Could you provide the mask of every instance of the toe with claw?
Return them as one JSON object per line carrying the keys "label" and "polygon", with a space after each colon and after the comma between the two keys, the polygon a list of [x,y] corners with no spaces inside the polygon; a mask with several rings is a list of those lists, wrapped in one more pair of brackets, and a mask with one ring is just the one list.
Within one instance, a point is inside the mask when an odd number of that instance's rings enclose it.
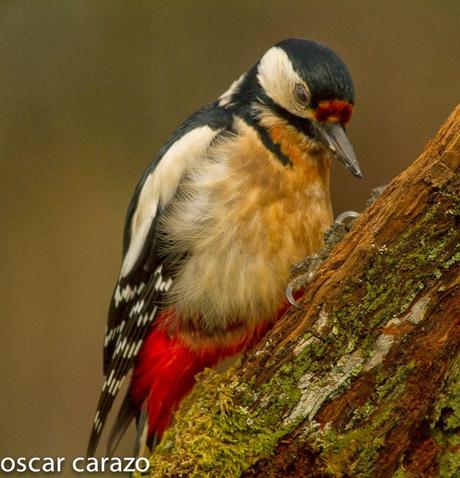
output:
{"label": "toe with claw", "polygon": [[316,254],[307,257],[303,260],[296,264],[291,269],[291,277],[285,291],[285,295],[288,302],[295,307],[301,308],[294,297],[294,292],[305,287],[311,280],[321,264],[329,255],[334,246],[338,243],[351,228],[359,213],[352,211],[346,211],[338,216],[334,223],[325,233],[325,244],[322,250]]}
{"label": "toe with claw", "polygon": [[[339,215],[331,226],[324,234],[324,246],[322,250],[316,254],[307,257],[303,260],[293,266],[291,270],[291,278],[285,291],[285,295],[288,302],[295,307],[300,308],[300,306],[294,298],[295,292],[305,287],[311,280],[322,262],[327,258],[334,247],[345,235],[352,228],[353,224],[360,214],[354,211],[345,211]],[[387,186],[381,186],[372,190],[371,195],[366,205],[369,206],[382,194]]]}

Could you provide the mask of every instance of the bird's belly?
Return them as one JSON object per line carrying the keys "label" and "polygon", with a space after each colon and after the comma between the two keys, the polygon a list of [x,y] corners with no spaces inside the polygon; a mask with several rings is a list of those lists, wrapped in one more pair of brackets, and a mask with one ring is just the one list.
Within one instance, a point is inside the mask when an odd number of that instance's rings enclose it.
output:
{"label": "bird's belly", "polygon": [[302,179],[302,171],[288,171],[264,156],[265,152],[261,149],[252,163],[247,162],[248,152],[232,142],[224,156],[232,158],[231,163],[210,162],[190,178],[185,191],[160,226],[164,237],[168,237],[171,257],[184,257],[169,293],[168,302],[174,305],[181,330],[194,330],[206,336],[224,336],[231,330],[247,330],[261,322],[273,320],[284,299],[284,291],[288,281],[291,266],[306,256],[316,252],[322,245],[324,231],[330,225],[332,217],[328,185],[320,180]]}
{"label": "bird's belly", "polygon": [[321,248],[323,233],[330,223],[330,209],[326,203],[312,202],[308,205],[303,201],[298,208],[293,208],[291,202],[281,200],[264,204],[257,204],[246,199],[230,206],[225,201],[208,204],[208,215],[185,225],[181,228],[188,239],[183,247],[188,250],[187,257],[174,281],[170,294],[169,302],[175,304],[177,320],[181,322],[181,330],[193,329],[209,336],[224,335],[230,330],[248,328],[262,321],[272,320],[284,299],[284,291],[288,281],[291,265]]}

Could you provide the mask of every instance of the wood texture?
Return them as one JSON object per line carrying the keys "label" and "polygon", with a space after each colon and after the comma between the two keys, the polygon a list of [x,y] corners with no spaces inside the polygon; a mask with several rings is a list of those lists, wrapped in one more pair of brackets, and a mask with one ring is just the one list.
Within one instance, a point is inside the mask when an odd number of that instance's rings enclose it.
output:
{"label": "wood texture", "polygon": [[205,372],[177,415],[177,423],[166,435],[152,457],[152,476],[268,477],[405,477],[460,476],[460,105],[417,160],[391,183],[375,203],[360,216],[350,233],[338,244],[310,283],[301,302],[302,310],[290,310],[262,342],[226,373]]}

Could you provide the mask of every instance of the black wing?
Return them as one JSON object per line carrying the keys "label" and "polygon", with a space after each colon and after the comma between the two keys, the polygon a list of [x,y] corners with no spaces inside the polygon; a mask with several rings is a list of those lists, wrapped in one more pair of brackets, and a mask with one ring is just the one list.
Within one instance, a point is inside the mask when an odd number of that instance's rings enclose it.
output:
{"label": "black wing", "polygon": [[[88,456],[92,456],[95,451],[108,414],[112,406],[116,396],[133,365],[151,324],[155,320],[165,294],[172,284],[173,278],[157,253],[157,243],[156,226],[163,210],[158,208],[152,216],[149,229],[135,262],[126,275],[119,278],[111,301],[104,343],[104,352],[103,367],[105,377],[93,425],[88,448]],[[194,140],[208,141],[208,145],[220,131],[231,128],[231,114],[214,103],[197,112],[178,129],[160,151],[159,155],[150,165],[139,182],[129,206],[125,226],[123,252],[125,259],[133,239],[132,223],[137,211],[142,191],[149,177],[155,174],[157,166],[174,144],[181,140],[187,141],[186,135],[206,125],[213,133]],[[123,406],[112,437],[119,439],[134,415],[133,408],[126,399]]]}

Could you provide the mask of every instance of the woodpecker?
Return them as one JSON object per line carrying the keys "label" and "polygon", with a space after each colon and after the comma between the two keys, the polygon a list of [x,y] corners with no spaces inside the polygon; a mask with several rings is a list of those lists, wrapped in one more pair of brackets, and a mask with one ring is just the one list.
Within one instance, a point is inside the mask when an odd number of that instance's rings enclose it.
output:
{"label": "woodpecker", "polygon": [[271,48],[218,99],[194,113],[172,134],[141,177],[128,207],[123,244],[123,261],[110,306],[104,344],[103,368],[105,377],[88,447],[88,456],[94,455],[109,411],[126,377],[132,372],[129,386],[108,440],[108,454],[112,454],[131,421],[137,419],[138,435],[151,447],[161,438],[180,402],[193,386],[197,373],[227,357],[246,350],[261,338],[286,309],[285,291],[291,267],[301,259],[318,251],[323,244],[323,234],[332,222],[329,176],[331,159],[338,158],[358,179],[362,176],[356,156],[345,132],[354,104],[354,88],[348,68],[331,49],[309,39],[285,39]]}

